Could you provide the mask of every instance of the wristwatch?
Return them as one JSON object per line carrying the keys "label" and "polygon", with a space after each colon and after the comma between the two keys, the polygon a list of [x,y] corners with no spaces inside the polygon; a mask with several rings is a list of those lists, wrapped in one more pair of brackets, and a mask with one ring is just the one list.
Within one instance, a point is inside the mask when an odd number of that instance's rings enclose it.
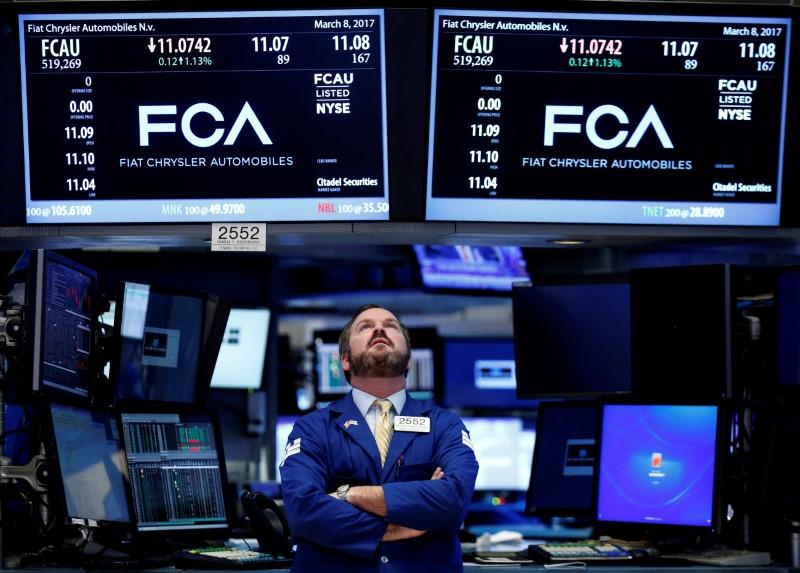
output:
{"label": "wristwatch", "polygon": [[346,497],[348,492],[350,488],[350,484],[346,484],[339,486],[336,490],[336,494],[338,499],[346,501]]}

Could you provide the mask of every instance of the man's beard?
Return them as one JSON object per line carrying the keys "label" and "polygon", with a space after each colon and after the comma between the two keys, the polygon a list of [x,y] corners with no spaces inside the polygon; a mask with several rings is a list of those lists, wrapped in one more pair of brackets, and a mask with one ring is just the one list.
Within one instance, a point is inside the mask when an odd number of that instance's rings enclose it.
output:
{"label": "man's beard", "polygon": [[359,355],[352,355],[350,359],[351,374],[363,377],[386,378],[401,376],[405,376],[410,356],[410,351],[403,352],[390,348],[383,352],[371,352],[367,349]]}

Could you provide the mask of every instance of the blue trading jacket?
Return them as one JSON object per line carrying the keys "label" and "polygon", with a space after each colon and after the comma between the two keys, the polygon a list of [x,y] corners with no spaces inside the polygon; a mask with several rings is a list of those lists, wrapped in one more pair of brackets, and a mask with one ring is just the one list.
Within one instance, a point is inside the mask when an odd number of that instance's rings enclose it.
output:
{"label": "blue trading jacket", "polygon": [[[297,548],[293,571],[298,572],[434,572],[462,571],[463,567],[458,533],[474,488],[478,467],[468,432],[458,416],[426,402],[417,401],[408,396],[401,415],[431,417],[430,433],[394,432],[385,464],[381,469],[378,447],[367,424],[349,394],[333,404],[299,419],[291,432],[281,470],[284,504]],[[342,484],[359,485],[383,485],[388,512],[387,518],[378,517],[328,495]],[[427,531],[425,535],[411,540],[382,543],[381,539],[389,523]],[[429,480],[437,466],[446,471],[443,480]]]}

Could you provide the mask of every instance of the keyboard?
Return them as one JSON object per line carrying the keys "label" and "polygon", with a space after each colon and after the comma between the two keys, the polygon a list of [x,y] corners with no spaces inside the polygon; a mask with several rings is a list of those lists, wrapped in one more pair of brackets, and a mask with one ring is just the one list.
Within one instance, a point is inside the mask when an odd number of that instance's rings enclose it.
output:
{"label": "keyboard", "polygon": [[228,547],[214,547],[208,548],[185,550],[172,553],[175,567],[183,569],[234,569],[238,570],[257,569],[286,568],[291,566],[293,559],[292,555],[265,553]]}
{"label": "keyboard", "polygon": [[552,563],[578,561],[604,561],[608,562],[623,561],[628,561],[632,559],[631,553],[625,549],[609,542],[592,540],[574,542],[560,542],[537,545],[529,545],[527,555],[539,563]]}
{"label": "keyboard", "polygon": [[718,548],[716,549],[697,550],[667,555],[667,557],[682,559],[695,563],[720,566],[757,566],[766,565],[772,562],[770,553],[737,549]]}

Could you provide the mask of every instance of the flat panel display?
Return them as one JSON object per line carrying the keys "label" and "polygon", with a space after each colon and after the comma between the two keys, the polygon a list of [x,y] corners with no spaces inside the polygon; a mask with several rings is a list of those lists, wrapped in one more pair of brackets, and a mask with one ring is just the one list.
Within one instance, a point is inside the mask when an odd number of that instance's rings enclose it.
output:
{"label": "flat panel display", "polygon": [[537,438],[526,502],[526,511],[537,514],[574,515],[589,515],[593,507],[594,474],[596,465],[597,404],[589,402],[566,402],[540,403],[537,414]]}
{"label": "flat panel display", "polygon": [[[649,5],[625,3],[625,13],[599,13],[596,2],[577,11],[523,12],[435,10],[426,219],[432,220],[778,226],[782,191],[791,23],[790,17],[755,17],[729,8],[703,8],[706,14],[661,5],[659,14]],[[766,14],[787,15],[778,9]]]}
{"label": "flat panel display", "polygon": [[718,407],[709,405],[607,405],[603,405],[600,443],[597,506],[597,521],[713,528],[715,519],[715,475],[719,434],[717,430]]}
{"label": "flat panel display", "polygon": [[19,15],[27,223],[374,220],[388,220],[386,107],[383,10],[366,10],[27,14]]}
{"label": "flat panel display", "polygon": [[226,530],[228,526],[228,511],[225,499],[227,483],[224,458],[217,425],[213,417],[197,413],[126,413],[121,414],[122,430],[136,525],[139,532],[181,532],[202,535],[212,530]]}
{"label": "flat panel display", "polygon": [[65,393],[75,397],[88,398],[93,374],[92,365],[95,292],[97,279],[96,272],[51,251],[41,250],[35,254],[35,274],[31,275],[34,305],[37,318],[34,334],[32,385],[34,391],[61,394]]}
{"label": "flat panel display", "polygon": [[577,284],[514,286],[512,294],[517,383],[517,395],[524,398],[630,393],[632,387],[631,364],[631,289],[628,283]]}
{"label": "flat panel display", "polygon": [[201,350],[201,334],[203,330],[205,299],[203,295],[182,294],[160,289],[144,284],[126,282],[121,285],[121,297],[117,302],[116,332],[117,351],[112,361],[112,382],[115,387],[115,401],[148,401],[178,403],[192,403],[198,399],[199,365]]}
{"label": "flat panel display", "polygon": [[432,289],[447,289],[490,292],[510,292],[513,282],[530,280],[526,267],[526,262],[519,247],[509,246],[428,245],[415,245],[414,249],[420,269],[423,286]]}
{"label": "flat panel display", "polygon": [[475,491],[525,491],[528,486],[535,439],[535,431],[531,425],[518,418],[500,418],[476,417],[462,419],[469,432],[480,467],[475,486]]}
{"label": "flat panel display", "polygon": [[482,408],[524,408],[529,409],[537,407],[537,400],[517,400],[517,380],[513,341],[506,339],[446,339],[443,346],[444,376],[444,402],[447,407]]}
{"label": "flat panel display", "polygon": [[211,381],[211,388],[242,389],[256,390],[261,387],[268,341],[270,310],[265,308],[231,308],[224,336]]}
{"label": "flat panel display", "polygon": [[131,523],[123,465],[123,450],[117,419],[107,412],[95,412],[66,405],[50,404],[50,411],[58,468],[63,488],[66,516],[71,523],[95,526],[107,523]]}

